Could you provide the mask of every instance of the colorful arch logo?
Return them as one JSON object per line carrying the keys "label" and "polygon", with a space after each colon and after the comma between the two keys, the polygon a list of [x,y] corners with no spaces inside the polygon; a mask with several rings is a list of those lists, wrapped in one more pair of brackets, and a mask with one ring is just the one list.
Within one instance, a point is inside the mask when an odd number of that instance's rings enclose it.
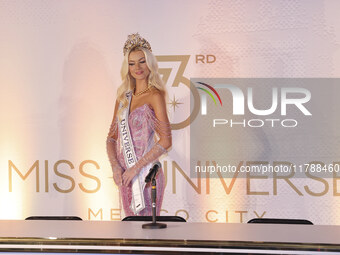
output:
{"label": "colorful arch logo", "polygon": [[212,86],[202,82],[196,82],[199,84],[208,88],[207,90],[206,88],[198,87],[195,88],[197,88],[204,91],[205,92],[212,98],[215,104],[216,106],[217,104],[216,99],[214,97],[212,93],[208,90],[209,88],[217,97],[219,101],[221,106],[222,106],[222,102],[220,97],[218,93]]}

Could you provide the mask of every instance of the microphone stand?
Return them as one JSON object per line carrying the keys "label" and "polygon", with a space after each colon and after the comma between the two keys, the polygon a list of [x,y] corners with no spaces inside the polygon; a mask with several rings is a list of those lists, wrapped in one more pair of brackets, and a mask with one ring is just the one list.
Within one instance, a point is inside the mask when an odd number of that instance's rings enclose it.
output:
{"label": "microphone stand", "polygon": [[143,224],[142,227],[144,229],[159,229],[166,228],[167,226],[166,224],[162,223],[157,223],[156,220],[156,183],[155,174],[152,179],[151,197],[152,199],[152,223]]}

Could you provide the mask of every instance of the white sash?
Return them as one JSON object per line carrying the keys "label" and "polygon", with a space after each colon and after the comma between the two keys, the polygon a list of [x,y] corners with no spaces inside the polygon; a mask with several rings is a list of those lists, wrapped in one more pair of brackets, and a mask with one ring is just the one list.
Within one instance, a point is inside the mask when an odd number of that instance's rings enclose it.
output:
{"label": "white sash", "polygon": [[[128,122],[129,112],[131,101],[131,92],[128,92],[126,95],[129,102],[128,106],[122,113],[122,117],[119,123],[119,128],[121,139],[120,139],[123,150],[124,159],[126,164],[127,168],[130,168],[136,164],[137,160],[133,144]],[[135,214],[137,214],[145,208],[144,196],[143,195],[143,190],[145,186],[145,183],[141,177],[145,174],[144,173],[138,175],[133,178],[132,183],[132,199],[130,207]],[[143,172],[145,171],[140,171]]]}

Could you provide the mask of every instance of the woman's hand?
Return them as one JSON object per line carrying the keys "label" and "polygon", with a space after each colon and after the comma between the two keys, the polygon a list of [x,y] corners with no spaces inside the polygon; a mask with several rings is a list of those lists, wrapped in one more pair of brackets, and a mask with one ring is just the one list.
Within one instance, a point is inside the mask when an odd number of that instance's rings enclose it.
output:
{"label": "woman's hand", "polygon": [[118,187],[122,186],[122,169],[117,169],[113,171],[113,178],[115,183]]}
{"label": "woman's hand", "polygon": [[137,174],[136,168],[132,167],[130,168],[123,173],[122,177],[123,181],[123,185],[126,186],[130,185],[129,184],[132,180]]}

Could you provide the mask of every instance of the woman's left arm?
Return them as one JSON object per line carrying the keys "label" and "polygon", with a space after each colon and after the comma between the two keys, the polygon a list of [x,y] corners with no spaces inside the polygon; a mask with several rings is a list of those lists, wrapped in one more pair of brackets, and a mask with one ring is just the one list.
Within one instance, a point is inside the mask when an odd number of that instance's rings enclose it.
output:
{"label": "woman's left arm", "polygon": [[158,135],[159,139],[157,143],[132,167],[125,171],[123,175],[123,184],[127,186],[138,173],[144,167],[148,164],[154,161],[163,154],[167,152],[167,150],[171,147],[172,143],[171,129],[170,124],[168,119],[166,105],[164,97],[158,90],[153,92],[152,97],[150,103],[154,110],[155,116],[154,120],[150,119],[149,121],[153,121],[154,128]]}
{"label": "woman's left arm", "polygon": [[154,128],[158,135],[160,139],[157,143],[163,147],[164,149],[168,150],[172,145],[171,127],[169,122],[168,117],[165,99],[161,92],[157,91],[155,91],[152,97],[151,105],[155,113]]}

